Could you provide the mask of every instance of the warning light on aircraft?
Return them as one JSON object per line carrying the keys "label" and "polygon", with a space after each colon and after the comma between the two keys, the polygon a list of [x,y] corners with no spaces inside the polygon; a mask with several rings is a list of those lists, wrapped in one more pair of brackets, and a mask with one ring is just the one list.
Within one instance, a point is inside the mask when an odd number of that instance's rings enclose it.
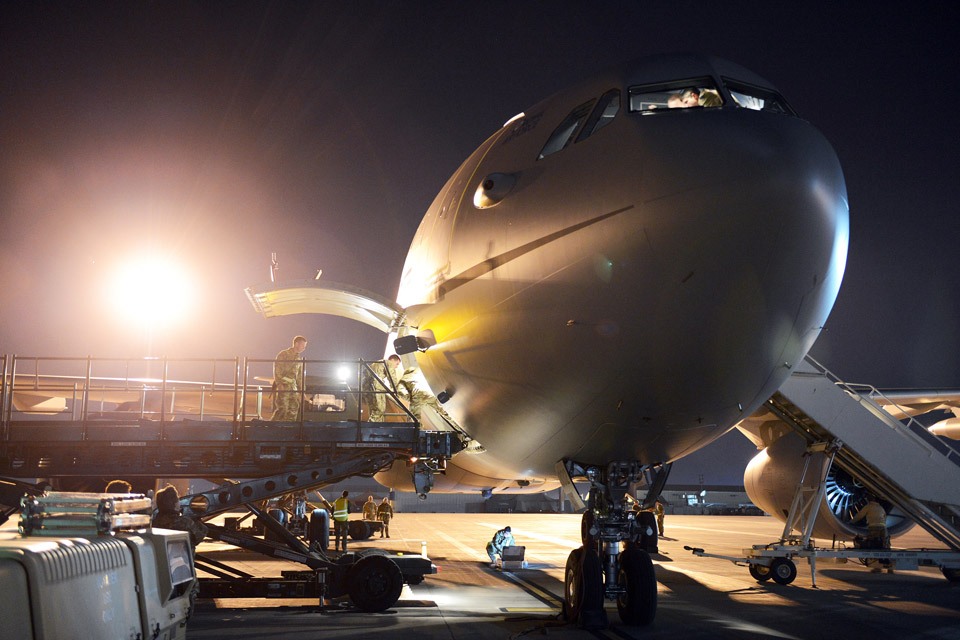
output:
{"label": "warning light on aircraft", "polygon": [[160,258],[144,258],[122,267],[113,280],[109,293],[113,308],[123,317],[143,327],[154,328],[173,324],[184,316],[191,302],[192,296],[192,286],[184,271],[176,264],[171,261]]}

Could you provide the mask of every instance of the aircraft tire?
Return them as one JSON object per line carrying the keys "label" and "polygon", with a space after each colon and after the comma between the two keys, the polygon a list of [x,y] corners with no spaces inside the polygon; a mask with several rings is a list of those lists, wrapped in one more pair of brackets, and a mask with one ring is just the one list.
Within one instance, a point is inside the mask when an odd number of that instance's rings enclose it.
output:
{"label": "aircraft tire", "polygon": [[582,569],[581,571],[583,548],[578,548],[571,551],[566,562],[564,577],[564,612],[566,619],[570,622],[576,622],[579,617],[582,600]]}
{"label": "aircraft tire", "polygon": [[[285,539],[264,525],[264,539],[268,541],[284,544],[286,543]],[[281,509],[271,509],[266,512],[283,525],[286,525],[287,518],[286,517],[287,514]]]}
{"label": "aircraft tire", "polygon": [[581,567],[581,590],[579,625],[584,629],[601,629],[607,627],[607,620],[604,603],[603,569],[599,555],[595,549],[590,548],[583,551]]}
{"label": "aircraft tire", "polygon": [[634,626],[644,626],[650,624],[655,617],[657,605],[657,581],[653,564],[647,551],[636,548],[629,548],[620,553],[620,568],[617,585],[625,589],[625,594],[617,598],[617,606],[620,619],[624,624]]}
{"label": "aircraft tire", "polygon": [[764,582],[769,580],[772,576],[770,569],[770,567],[757,564],[750,564],[749,569],[750,575],[759,582]]}
{"label": "aircraft tire", "polygon": [[383,611],[395,604],[399,598],[403,587],[403,576],[398,566],[386,556],[372,555],[360,559],[349,569],[347,591],[351,600],[359,609],[370,613]]}
{"label": "aircraft tire", "polygon": [[595,515],[592,510],[588,510],[584,512],[581,522],[581,538],[583,546],[586,549],[594,548],[596,544],[596,538],[590,534],[590,530],[593,528],[595,520]]}
{"label": "aircraft tire", "polygon": [[797,570],[796,566],[790,559],[784,558],[775,558],[770,565],[770,571],[772,579],[777,583],[783,585],[787,585],[793,582],[797,574]]}

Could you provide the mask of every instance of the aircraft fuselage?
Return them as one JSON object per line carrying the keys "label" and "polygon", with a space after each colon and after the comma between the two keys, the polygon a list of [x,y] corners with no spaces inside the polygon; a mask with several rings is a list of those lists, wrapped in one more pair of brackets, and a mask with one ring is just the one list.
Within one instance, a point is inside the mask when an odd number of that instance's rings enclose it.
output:
{"label": "aircraft fuselage", "polygon": [[[816,339],[836,299],[845,264],[848,236],[848,210],[843,175],[832,147],[811,124],[791,114],[740,107],[726,84],[730,79],[772,92],[770,85],[740,67],[717,59],[669,56],[635,62],[589,80],[536,105],[495,133],[461,165],[427,211],[408,253],[397,300],[418,332],[431,332],[436,344],[416,359],[435,394],[446,390],[451,398],[444,406],[488,451],[455,462],[475,474],[537,478],[551,476],[556,461],[566,457],[597,465],[617,458],[666,463],[710,443],[759,406],[779,387]],[[712,79],[725,104],[714,108],[638,110],[638,86],[679,81],[688,78]],[[617,111],[605,126],[585,136],[591,118],[582,120],[564,148],[542,156],[548,143],[579,106],[587,113],[605,98]]]}

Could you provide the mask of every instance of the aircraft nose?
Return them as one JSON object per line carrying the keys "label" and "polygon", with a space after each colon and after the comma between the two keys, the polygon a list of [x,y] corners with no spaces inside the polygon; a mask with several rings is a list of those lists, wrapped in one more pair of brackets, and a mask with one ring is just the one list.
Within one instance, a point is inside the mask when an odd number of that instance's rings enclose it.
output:
{"label": "aircraft nose", "polygon": [[[634,345],[634,357],[658,372],[683,361],[682,375],[670,385],[697,388],[700,396],[690,402],[711,405],[746,405],[756,396],[768,393],[775,368],[795,364],[811,346],[836,300],[846,260],[849,221],[843,177],[835,153],[823,137],[806,122],[786,116],[773,120],[753,112],[759,119],[738,118],[729,123],[711,122],[700,131],[687,129],[665,139],[661,161],[645,165],[642,214],[635,233],[624,234],[635,242],[631,250],[636,268],[633,279],[623,281],[635,314],[650,328]],[[677,139],[697,141],[687,147],[677,146]],[[637,287],[638,282],[656,283]]]}
{"label": "aircraft nose", "polygon": [[736,278],[723,278],[732,269],[749,268],[758,286],[770,300],[783,290],[808,292],[815,287],[821,289],[823,320],[837,294],[846,260],[849,226],[846,190],[841,168],[831,145],[807,122],[786,116],[742,112],[731,114],[727,120],[699,121],[683,138],[697,143],[682,148],[672,142],[673,149],[663,162],[646,168],[645,185],[647,220],[669,235],[678,227],[683,237],[670,243],[682,248],[680,255],[690,255],[685,264],[701,264],[701,271],[710,272],[711,267],[695,256],[708,256],[720,271],[721,282],[736,283]]}

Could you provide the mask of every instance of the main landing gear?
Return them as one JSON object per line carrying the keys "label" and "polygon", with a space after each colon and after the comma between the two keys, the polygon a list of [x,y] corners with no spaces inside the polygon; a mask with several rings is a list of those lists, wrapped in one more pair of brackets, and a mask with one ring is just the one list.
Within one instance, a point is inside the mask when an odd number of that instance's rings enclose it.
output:
{"label": "main landing gear", "polygon": [[[588,629],[604,628],[608,623],[603,600],[615,600],[620,618],[626,625],[649,625],[655,617],[657,602],[657,582],[650,554],[657,552],[657,525],[652,512],[633,513],[626,497],[629,486],[647,475],[649,490],[643,506],[649,506],[659,495],[669,471],[669,465],[655,468],[634,462],[613,462],[604,467],[583,465],[570,461],[563,461],[557,465],[562,484],[575,505],[588,507],[582,518],[581,534],[583,546],[571,552],[567,560],[564,576],[564,611],[568,620]],[[592,484],[586,506],[573,489],[571,477],[586,477]]]}

